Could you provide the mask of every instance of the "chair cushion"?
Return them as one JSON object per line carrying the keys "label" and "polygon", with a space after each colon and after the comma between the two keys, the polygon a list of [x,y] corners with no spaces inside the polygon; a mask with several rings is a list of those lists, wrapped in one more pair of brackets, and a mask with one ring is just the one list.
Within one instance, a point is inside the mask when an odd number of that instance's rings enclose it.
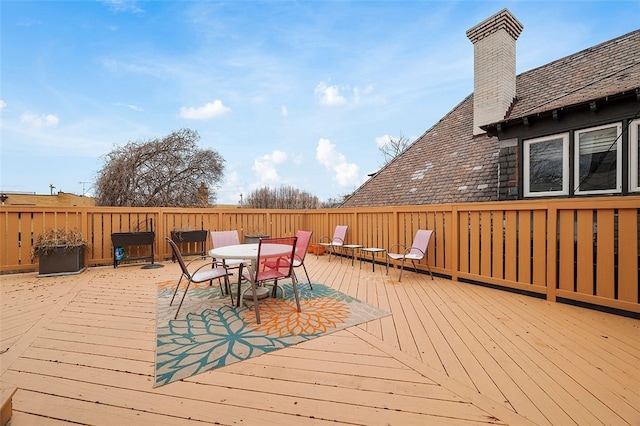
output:
{"label": "chair cushion", "polygon": [[194,273],[191,279],[195,282],[202,282],[223,277],[227,275],[227,271],[223,268],[212,268],[210,269],[204,268]]}
{"label": "chair cushion", "polygon": [[[236,267],[240,265],[241,264],[245,263],[245,260],[243,259],[224,259],[224,264],[228,267]],[[222,262],[221,260],[218,262]]]}
{"label": "chair cushion", "polygon": [[405,257],[405,255],[404,254],[392,253],[388,253],[387,256],[395,260],[401,259]]}

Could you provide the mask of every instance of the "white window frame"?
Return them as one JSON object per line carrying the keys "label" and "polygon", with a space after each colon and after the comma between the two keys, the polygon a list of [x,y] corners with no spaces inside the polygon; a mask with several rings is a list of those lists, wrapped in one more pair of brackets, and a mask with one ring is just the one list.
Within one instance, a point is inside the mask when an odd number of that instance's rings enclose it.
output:
{"label": "white window frame", "polygon": [[[524,182],[523,189],[524,193],[524,197],[564,196],[569,195],[569,178],[570,174],[569,165],[569,133],[563,133],[526,140],[523,142],[524,157],[523,178]],[[555,191],[533,192],[530,191],[530,146],[536,143],[545,142],[557,139],[562,139],[562,190]]]}
{"label": "white window frame", "polygon": [[629,148],[630,152],[629,159],[629,192],[640,192],[640,185],[638,182],[638,177],[640,166],[638,163],[638,157],[640,130],[640,119],[631,122],[629,126]]}
{"label": "white window frame", "polygon": [[[578,130],[574,132],[574,175],[575,195],[604,194],[618,193],[622,192],[622,139],[621,137],[622,127],[621,123],[611,123],[605,125]],[[580,179],[579,175],[580,145],[579,147],[580,134],[583,133],[599,130],[612,127],[616,127],[617,131],[616,135],[617,139],[616,160],[616,184],[614,189],[592,190],[583,191],[579,189]]]}

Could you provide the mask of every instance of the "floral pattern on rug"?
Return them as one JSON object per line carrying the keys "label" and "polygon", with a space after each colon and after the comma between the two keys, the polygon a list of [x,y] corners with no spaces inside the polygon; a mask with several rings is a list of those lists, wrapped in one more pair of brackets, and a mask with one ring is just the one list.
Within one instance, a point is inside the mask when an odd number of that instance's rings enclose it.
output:
{"label": "floral pattern on rug", "polygon": [[155,386],[161,386],[190,376],[254,357],[372,320],[388,316],[389,313],[321,284],[313,284],[313,290],[305,283],[298,284],[301,312],[297,312],[291,284],[279,285],[284,291],[284,297],[262,299],[259,303],[261,324],[257,324],[252,303],[236,308],[232,307],[229,295],[222,295],[219,287],[205,284],[191,285],[177,320],[172,319],[183,294],[179,291],[172,306],[168,306],[175,287],[175,281],[167,281],[158,284],[156,365]]}

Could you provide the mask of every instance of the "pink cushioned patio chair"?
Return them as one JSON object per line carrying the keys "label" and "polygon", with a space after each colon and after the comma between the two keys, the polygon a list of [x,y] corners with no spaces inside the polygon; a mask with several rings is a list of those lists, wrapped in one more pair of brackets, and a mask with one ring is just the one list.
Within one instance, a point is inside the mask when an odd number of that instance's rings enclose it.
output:
{"label": "pink cushioned patio chair", "polygon": [[[331,259],[331,254],[335,255],[335,248],[342,247],[345,243],[348,226],[346,225],[337,225],[334,231],[333,237],[330,240],[329,237],[324,236],[320,238],[318,245],[323,246],[329,250],[329,262]],[[342,256],[341,259],[342,262]]]}
{"label": "pink cushioned patio chair", "polygon": [[[427,257],[427,249],[432,235],[434,231],[430,230],[418,230],[416,234],[411,247],[407,247],[402,244],[395,244],[391,246],[387,253],[387,275],[389,268],[389,259],[393,259],[395,261],[401,260],[401,268],[399,278],[400,283],[404,266],[406,260],[411,260],[415,271],[417,274],[417,268],[415,262]],[[402,247],[405,251],[402,253],[396,253],[392,251],[396,247]],[[433,276],[429,265],[427,261],[427,267],[433,281]]]}

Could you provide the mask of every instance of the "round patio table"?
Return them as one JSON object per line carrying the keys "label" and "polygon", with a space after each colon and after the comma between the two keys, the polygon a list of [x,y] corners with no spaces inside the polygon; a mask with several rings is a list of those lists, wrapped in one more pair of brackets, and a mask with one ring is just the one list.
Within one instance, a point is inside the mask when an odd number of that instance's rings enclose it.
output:
{"label": "round patio table", "polygon": [[[260,321],[257,305],[257,300],[268,297],[270,290],[262,286],[256,287],[254,282],[258,260],[258,248],[259,244],[253,243],[251,244],[241,244],[225,246],[212,249],[208,252],[209,256],[218,259],[242,259],[250,261],[249,266],[252,288],[256,288],[255,293],[251,292],[245,295],[246,298],[253,299],[256,307],[256,318],[259,325]],[[291,245],[281,244],[268,244],[262,244],[261,251],[261,255],[265,257],[275,257],[287,255],[292,249]],[[240,283],[241,277],[239,273],[238,282]]]}

